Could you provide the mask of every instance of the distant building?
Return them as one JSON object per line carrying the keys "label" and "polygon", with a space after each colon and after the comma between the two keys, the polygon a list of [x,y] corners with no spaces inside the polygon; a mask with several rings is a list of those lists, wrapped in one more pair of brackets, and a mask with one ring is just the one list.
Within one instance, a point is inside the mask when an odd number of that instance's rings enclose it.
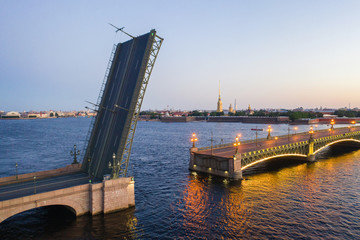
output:
{"label": "distant building", "polygon": [[232,104],[230,104],[229,109],[229,111],[227,112],[231,113],[235,113],[235,111],[232,106]]}
{"label": "distant building", "polygon": [[250,103],[246,112],[248,116],[249,115],[253,115],[254,113],[254,112],[251,108]]}
{"label": "distant building", "polygon": [[21,116],[22,115],[18,112],[11,111],[9,112],[8,112],[4,115],[2,115],[2,118],[20,118]]}

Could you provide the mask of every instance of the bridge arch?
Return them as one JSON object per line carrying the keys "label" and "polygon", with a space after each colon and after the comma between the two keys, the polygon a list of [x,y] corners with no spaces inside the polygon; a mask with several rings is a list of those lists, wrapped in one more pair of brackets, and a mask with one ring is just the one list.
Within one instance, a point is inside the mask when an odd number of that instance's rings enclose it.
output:
{"label": "bridge arch", "polygon": [[266,161],[278,158],[284,158],[289,157],[303,160],[307,160],[307,155],[301,154],[295,154],[297,153],[291,154],[293,153],[287,153],[289,154],[284,154],[276,155],[268,157],[262,158],[251,163],[241,168],[242,171],[250,167]]}
{"label": "bridge arch", "polygon": [[5,213],[5,214],[1,216],[0,223],[10,218],[15,216],[16,215],[32,210],[46,207],[59,206],[63,207],[65,209],[71,213],[75,216],[77,216],[76,211],[73,207],[67,205],[61,204],[51,204],[47,205],[35,207],[19,208],[17,208],[13,211],[9,211]]}
{"label": "bridge arch", "polygon": [[333,145],[345,144],[350,146],[354,146],[354,145],[360,148],[360,140],[354,139],[342,139],[327,143],[323,146],[322,146],[315,151],[314,150],[314,154],[316,154],[318,153],[327,147]]}
{"label": "bridge arch", "polygon": [[83,214],[83,207],[76,201],[58,198],[57,198],[45,201],[39,200],[41,201],[30,202],[15,206],[0,210],[0,223],[5,220],[15,215],[34,209],[42,207],[53,206],[63,206],[67,209],[69,210],[76,216]]}

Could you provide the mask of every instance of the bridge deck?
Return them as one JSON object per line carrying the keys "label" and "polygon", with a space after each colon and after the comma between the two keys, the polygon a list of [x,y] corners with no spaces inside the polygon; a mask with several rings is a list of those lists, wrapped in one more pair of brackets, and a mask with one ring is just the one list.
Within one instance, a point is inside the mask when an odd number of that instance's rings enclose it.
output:
{"label": "bridge deck", "polygon": [[80,171],[78,172],[74,172],[65,174],[58,176],[36,179],[35,183],[33,179],[26,181],[19,182],[1,186],[0,191],[0,201],[10,200],[11,199],[18,198],[35,194],[35,185],[36,187],[36,193],[40,193],[52,191],[56,190],[75,186],[85,184],[89,182],[88,174]]}
{"label": "bridge deck", "polygon": [[[256,143],[254,140],[241,142],[241,144],[238,148],[238,153],[245,153],[273,147],[305,141],[309,141],[309,133],[297,133],[299,134],[287,136],[289,135],[278,136],[278,139],[273,138],[269,140],[265,139],[261,139]],[[235,153],[235,147],[230,144],[228,144],[221,147],[214,147],[212,151],[209,147],[200,149],[194,153],[198,154],[205,155],[210,155],[218,157],[227,158],[232,158]],[[349,130],[346,126],[346,128],[336,128],[329,134],[329,130],[320,130],[314,132],[313,137],[315,139],[347,133],[349,132]],[[360,127],[351,127],[350,132],[359,131]]]}

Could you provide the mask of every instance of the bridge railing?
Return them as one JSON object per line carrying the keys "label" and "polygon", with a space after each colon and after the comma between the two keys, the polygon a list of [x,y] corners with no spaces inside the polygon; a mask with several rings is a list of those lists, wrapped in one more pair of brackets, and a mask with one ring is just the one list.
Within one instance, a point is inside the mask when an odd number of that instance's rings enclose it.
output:
{"label": "bridge railing", "polygon": [[[233,142],[229,143],[221,144],[210,146],[202,147],[198,148],[198,151],[202,151],[211,149],[215,149],[229,147],[233,146]],[[267,138],[259,138],[258,140],[254,139],[241,141],[241,144],[245,144],[258,142],[259,143],[268,140]],[[294,134],[290,134],[290,136],[295,136],[295,135],[299,136],[308,135],[310,134],[307,132],[301,132]],[[273,137],[273,138],[276,137],[279,139],[289,138],[287,137],[289,136],[287,133],[286,135],[274,136]],[[328,129],[324,129],[322,130],[316,130],[315,133],[328,132]],[[342,127],[340,128],[335,128],[338,129],[346,129],[349,127]]]}

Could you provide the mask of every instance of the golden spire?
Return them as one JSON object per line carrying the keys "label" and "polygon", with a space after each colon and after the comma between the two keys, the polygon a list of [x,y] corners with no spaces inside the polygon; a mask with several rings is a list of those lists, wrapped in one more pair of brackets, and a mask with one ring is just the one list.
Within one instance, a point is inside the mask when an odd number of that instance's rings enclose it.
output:
{"label": "golden spire", "polygon": [[217,106],[217,112],[223,112],[223,110],[221,98],[220,83],[220,79],[219,82],[219,96]]}

